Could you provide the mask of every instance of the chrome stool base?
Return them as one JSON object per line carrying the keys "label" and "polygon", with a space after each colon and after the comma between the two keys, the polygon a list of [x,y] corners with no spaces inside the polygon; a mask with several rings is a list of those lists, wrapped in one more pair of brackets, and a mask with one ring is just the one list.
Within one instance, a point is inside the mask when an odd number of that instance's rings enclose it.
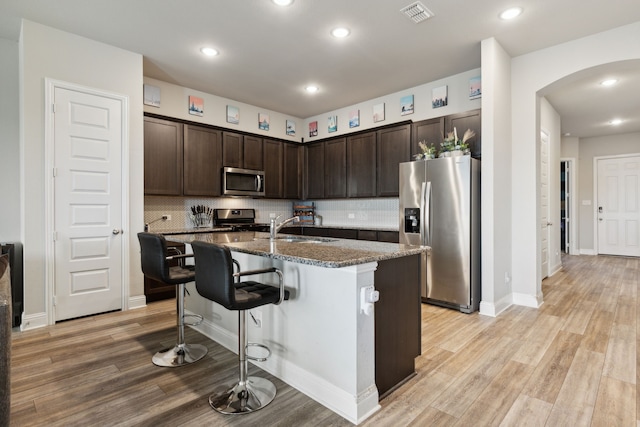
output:
{"label": "chrome stool base", "polygon": [[205,346],[198,344],[181,344],[158,352],[152,357],[152,361],[155,365],[163,367],[177,367],[187,365],[195,362],[203,358],[207,354],[208,350]]}
{"label": "chrome stool base", "polygon": [[218,412],[225,414],[241,414],[253,412],[263,408],[273,401],[276,395],[276,386],[270,381],[260,377],[248,377],[245,383],[238,383],[225,392],[218,394],[209,396],[209,403],[212,408]]}

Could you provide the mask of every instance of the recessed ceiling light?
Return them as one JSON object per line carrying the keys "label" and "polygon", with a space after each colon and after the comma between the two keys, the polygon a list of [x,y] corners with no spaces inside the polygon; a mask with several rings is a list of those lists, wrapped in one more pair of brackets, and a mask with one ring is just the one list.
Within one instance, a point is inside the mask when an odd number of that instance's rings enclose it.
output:
{"label": "recessed ceiling light", "polygon": [[569,132],[567,132],[562,135],[568,137],[571,136],[571,133]]}
{"label": "recessed ceiling light", "polygon": [[309,85],[305,87],[305,90],[309,93],[315,93],[319,91],[319,87],[314,85]]}
{"label": "recessed ceiling light", "polygon": [[292,4],[294,0],[272,0],[273,2],[274,3],[279,6],[288,6]]}
{"label": "recessed ceiling light", "polygon": [[614,85],[619,81],[616,79],[608,79],[601,82],[599,83],[603,86],[610,86]]}
{"label": "recessed ceiling light", "polygon": [[523,8],[519,7],[514,7],[509,9],[508,9],[499,14],[499,17],[504,20],[508,20],[513,19],[522,14],[523,10]]}
{"label": "recessed ceiling light", "polygon": [[335,28],[331,31],[331,35],[337,38],[342,38],[346,37],[350,34],[350,30],[348,28],[342,27],[337,27],[339,28]]}
{"label": "recessed ceiling light", "polygon": [[216,49],[209,47],[204,47],[199,50],[205,55],[210,56],[215,56],[219,54],[219,53]]}
{"label": "recessed ceiling light", "polygon": [[614,119],[609,122],[610,125],[618,125],[622,123],[622,120],[620,119]]}

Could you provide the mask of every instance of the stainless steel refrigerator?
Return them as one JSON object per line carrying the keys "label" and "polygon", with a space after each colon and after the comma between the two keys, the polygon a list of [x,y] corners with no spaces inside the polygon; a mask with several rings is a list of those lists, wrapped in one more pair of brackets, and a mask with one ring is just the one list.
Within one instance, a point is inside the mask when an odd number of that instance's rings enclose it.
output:
{"label": "stainless steel refrigerator", "polygon": [[422,292],[422,301],[459,310],[468,314],[479,309],[480,295],[480,161],[469,156],[452,157],[400,163],[399,189],[400,243],[431,247],[423,257]]}

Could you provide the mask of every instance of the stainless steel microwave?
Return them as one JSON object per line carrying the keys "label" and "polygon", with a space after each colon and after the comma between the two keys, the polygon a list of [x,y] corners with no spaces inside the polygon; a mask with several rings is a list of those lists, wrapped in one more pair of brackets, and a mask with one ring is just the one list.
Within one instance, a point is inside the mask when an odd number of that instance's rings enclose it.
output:
{"label": "stainless steel microwave", "polygon": [[265,196],[264,177],[264,171],[260,171],[228,167],[224,167],[223,172],[223,195],[240,196]]}

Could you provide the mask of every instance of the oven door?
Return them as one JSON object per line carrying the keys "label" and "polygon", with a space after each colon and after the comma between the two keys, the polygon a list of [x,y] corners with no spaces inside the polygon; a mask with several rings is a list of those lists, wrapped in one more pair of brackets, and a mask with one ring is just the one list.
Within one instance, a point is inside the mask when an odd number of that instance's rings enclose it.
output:
{"label": "oven door", "polygon": [[264,172],[260,171],[236,168],[225,167],[223,170],[223,195],[242,196],[265,196],[264,177]]}

